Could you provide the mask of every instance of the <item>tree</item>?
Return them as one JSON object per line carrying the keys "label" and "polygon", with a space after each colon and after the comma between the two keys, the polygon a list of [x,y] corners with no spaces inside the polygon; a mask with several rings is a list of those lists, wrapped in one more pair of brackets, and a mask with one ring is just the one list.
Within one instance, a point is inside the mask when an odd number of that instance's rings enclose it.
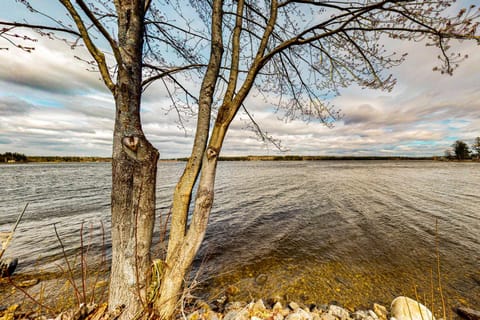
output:
{"label": "tree", "polygon": [[[143,132],[140,116],[142,90],[154,80],[169,77],[174,81],[173,74],[177,71],[190,68],[190,64],[183,66],[172,66],[165,63],[154,50],[160,46],[155,46],[151,37],[147,37],[147,21],[155,26],[155,32],[164,34],[163,44],[180,51],[186,61],[190,51],[172,35],[166,36],[168,24],[155,23],[161,14],[152,4],[150,0],[136,0],[94,1],[87,3],[82,0],[77,0],[75,4],[70,0],[59,0],[72,22],[63,22],[59,17],[51,17],[49,12],[42,12],[26,0],[21,0],[29,11],[39,14],[54,22],[50,25],[37,25],[20,22],[2,21],[3,28],[0,33],[0,37],[6,39],[19,49],[30,51],[35,47],[22,44],[19,40],[35,41],[35,39],[17,34],[15,30],[19,28],[28,28],[36,30],[42,35],[53,38],[55,34],[62,33],[73,37],[63,39],[75,46],[81,40],[91,55],[105,85],[111,93],[115,103],[115,123],[113,133],[111,208],[112,234],[112,261],[109,292],[109,308],[113,309],[119,306],[126,306],[122,315],[122,319],[133,319],[148,308],[148,291],[151,273],[151,261],[150,252],[155,214],[155,195],[158,153],[155,147],[148,141]],[[108,52],[112,53],[114,64],[109,66],[106,56]],[[163,62],[157,66],[154,62]],[[108,47],[102,51],[101,46]]]}
{"label": "tree", "polygon": [[[285,117],[319,121],[330,126],[341,114],[328,103],[328,97],[338,93],[339,88],[355,83],[363,87],[390,90],[396,81],[387,71],[404,60],[406,55],[389,52],[381,43],[387,38],[420,41],[439,47],[442,66],[437,69],[450,74],[463,56],[449,54],[451,38],[479,39],[476,29],[478,24],[478,12],[472,6],[452,16],[448,16],[449,1],[376,0],[344,1],[286,0],[282,1],[218,0],[189,2],[210,31],[194,37],[210,49],[208,62],[203,69],[203,79],[198,96],[186,91],[186,99],[193,99],[197,107],[197,125],[191,154],[174,193],[171,214],[171,224],[166,258],[154,264],[162,270],[159,279],[155,279],[152,300],[148,298],[150,256],[155,200],[155,176],[158,153],[143,134],[139,113],[143,86],[158,78],[196,66],[195,56],[186,55],[190,65],[148,68],[158,73],[143,80],[143,68],[150,66],[143,48],[154,54],[149,42],[153,37],[167,42],[180,52],[187,48],[171,41],[168,32],[163,31],[161,20],[148,22],[145,18],[153,4],[148,0],[115,0],[115,6],[106,12],[77,0],[75,6],[68,0],[59,0],[75,22],[76,31],[64,26],[43,28],[52,32],[68,32],[81,38],[95,60],[103,80],[115,100],[116,114],[113,143],[112,184],[112,265],[109,301],[110,309],[122,304],[127,306],[122,318],[132,319],[152,301],[155,314],[164,320],[172,318],[189,268],[203,240],[214,198],[214,186],[217,162],[229,127],[238,112],[243,111],[251,118],[255,128],[262,139],[271,139],[255,122],[244,103],[252,89],[265,94],[266,99],[276,94],[278,107],[285,112]],[[108,44],[116,62],[116,72],[109,70],[104,54],[92,40],[91,31],[96,30]],[[108,32],[103,23],[113,17],[118,25],[116,38]],[[191,25],[183,26],[178,22],[171,28],[183,34],[192,35]],[[151,38],[145,37],[146,25],[161,29]],[[173,3],[176,9],[186,7],[187,3],[180,0]],[[2,22],[6,26],[15,27],[26,24]],[[98,1],[101,7],[109,7],[106,1]]]}
{"label": "tree", "polygon": [[447,159],[452,159],[454,157],[453,154],[452,150],[449,148],[450,149],[446,149],[444,152],[444,157]]}
{"label": "tree", "polygon": [[470,157],[470,153],[469,146],[464,142],[460,140],[457,140],[452,146],[457,160],[462,160],[467,159]]}
{"label": "tree", "polygon": [[477,158],[478,159],[480,159],[480,137],[476,137],[472,146],[472,150],[474,151]]}
{"label": "tree", "polygon": [[[159,298],[154,303],[161,318],[168,318],[175,308],[185,272],[192,262],[205,234],[213,201],[216,166],[228,128],[236,115],[241,109],[249,115],[244,101],[253,88],[267,95],[273,93],[278,95],[278,106],[284,110],[286,116],[291,118],[316,119],[330,126],[340,114],[323,100],[326,95],[338,93],[338,88],[355,82],[364,87],[388,90],[395,84],[394,78],[385,71],[403,61],[405,56],[389,53],[381,44],[383,37],[405,40],[424,41],[439,48],[443,65],[435,70],[450,74],[463,56],[448,54],[450,38],[479,39],[476,32],[478,13],[473,7],[462,9],[456,16],[448,17],[445,12],[451,4],[444,1],[425,2],[419,1],[297,1],[291,0],[251,1],[245,0],[231,1],[213,0],[211,4],[206,2],[194,4],[198,11],[207,12],[204,16],[212,28],[210,41],[212,45],[210,64],[216,66],[204,75],[204,83],[215,83],[212,88],[221,88],[218,97],[219,104],[210,133],[210,115],[213,110],[211,96],[203,96],[208,91],[201,91],[196,138],[186,169],[175,190],[172,212],[172,225]],[[193,187],[197,182],[199,187],[193,200]],[[191,214],[192,218],[189,225],[186,218]],[[193,212],[188,212],[193,201]],[[266,134],[260,132],[261,137],[268,138]]]}

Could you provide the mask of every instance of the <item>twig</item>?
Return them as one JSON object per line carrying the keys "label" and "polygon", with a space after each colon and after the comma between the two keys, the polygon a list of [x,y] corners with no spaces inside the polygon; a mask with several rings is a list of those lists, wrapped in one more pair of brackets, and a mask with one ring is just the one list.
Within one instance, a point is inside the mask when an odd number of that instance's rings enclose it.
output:
{"label": "twig", "polygon": [[436,245],[437,266],[438,282],[439,290],[442,303],[442,305],[443,319],[447,319],[446,314],[446,310],[445,299],[443,293],[442,285],[441,280],[440,256],[439,250],[439,246],[438,225],[438,219],[436,219],[435,225]]}
{"label": "twig", "polygon": [[80,260],[81,268],[82,288],[82,294],[83,302],[86,303],[86,276],[86,265],[84,252],[83,233],[84,222],[82,220],[80,231],[80,245],[81,243],[80,250]]}
{"label": "twig", "polygon": [[68,273],[69,275],[68,280],[72,285],[74,289],[78,304],[79,306],[81,303],[80,293],[78,287],[77,287],[74,279],[74,275],[65,251],[65,248],[58,233],[55,222],[53,224],[54,230],[57,238],[60,244],[62,250],[63,256],[68,268]]}
{"label": "twig", "polygon": [[10,276],[8,276],[9,283],[16,289],[20,290],[25,296],[31,300],[36,304],[42,308],[44,308],[47,310],[48,310],[53,313],[55,312],[54,310],[46,305],[43,304],[36,299],[32,296],[23,288],[14,283]]}

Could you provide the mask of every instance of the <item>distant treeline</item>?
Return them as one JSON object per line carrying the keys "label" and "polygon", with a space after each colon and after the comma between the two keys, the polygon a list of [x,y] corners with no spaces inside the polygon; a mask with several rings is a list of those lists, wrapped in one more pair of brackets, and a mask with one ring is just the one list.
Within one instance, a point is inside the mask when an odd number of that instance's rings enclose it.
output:
{"label": "distant treeline", "polygon": [[[308,156],[292,155],[288,155],[282,156],[279,155],[275,156],[243,156],[221,157],[218,159],[221,161],[307,161],[330,160],[436,160],[440,157],[413,157],[391,156]],[[178,158],[174,160],[181,161],[187,161],[189,158]]]}
{"label": "distant treeline", "polygon": [[98,157],[92,157],[70,156],[27,156],[20,153],[15,153],[7,152],[0,155],[0,163],[36,162],[108,162],[112,160],[110,158]]}
{"label": "distant treeline", "polygon": [[25,162],[27,161],[27,157],[24,154],[7,152],[3,154],[0,154],[0,162],[7,162],[5,163],[12,162]]}

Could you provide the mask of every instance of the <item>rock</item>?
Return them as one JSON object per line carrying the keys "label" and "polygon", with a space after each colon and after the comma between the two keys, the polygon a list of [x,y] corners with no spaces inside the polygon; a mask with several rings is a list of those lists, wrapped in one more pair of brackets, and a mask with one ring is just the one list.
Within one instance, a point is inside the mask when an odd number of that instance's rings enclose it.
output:
{"label": "rock", "polygon": [[320,320],[336,320],[338,319],[334,316],[328,313],[323,313],[325,314],[320,315]]}
{"label": "rock", "polygon": [[283,309],[283,307],[281,303],[280,302],[276,302],[272,308],[272,311],[275,313],[281,313],[281,312]]}
{"label": "rock", "polygon": [[289,314],[286,318],[285,320],[304,320],[299,314],[293,313],[291,314]]}
{"label": "rock", "polygon": [[19,288],[20,287],[24,288],[33,286],[39,283],[40,280],[38,279],[30,279],[32,280],[28,280],[22,281],[16,284]]}
{"label": "rock", "polygon": [[371,318],[375,320],[379,320],[379,318],[377,314],[372,310],[368,310],[368,314]]}
{"label": "rock", "polygon": [[255,281],[258,286],[259,285],[263,285],[267,282],[268,278],[266,274],[261,274],[259,275],[255,278]]}
{"label": "rock", "polygon": [[368,318],[369,319],[371,318],[368,312],[363,310],[358,310],[351,314],[351,318],[354,320],[363,320]]}
{"label": "rock", "polygon": [[375,303],[373,305],[373,310],[376,315],[377,315],[380,320],[387,320],[387,315],[388,313],[386,307],[383,306],[379,304]]}
{"label": "rock", "polygon": [[247,310],[245,309],[241,309],[243,310],[233,310],[229,312],[224,316],[223,320],[250,320],[249,314]]}
{"label": "rock", "polygon": [[435,318],[429,309],[422,304],[417,301],[404,296],[396,297],[392,302],[391,307],[391,316],[397,320],[435,320]]}
{"label": "rock", "polygon": [[17,258],[13,259],[10,258],[3,260],[0,260],[0,278],[4,277],[8,277],[12,275],[14,272],[18,264],[18,260]]}
{"label": "rock", "polygon": [[260,299],[256,301],[251,310],[253,314],[258,314],[265,313],[267,311],[263,301],[264,300]]}
{"label": "rock", "polygon": [[300,308],[298,304],[295,302],[291,302],[290,301],[289,306],[293,311],[295,311]]}
{"label": "rock", "polygon": [[479,311],[464,307],[457,307],[456,309],[455,307],[455,312],[460,316],[465,319],[470,320],[480,320],[480,311]]}
{"label": "rock", "polygon": [[300,308],[297,309],[297,310],[287,316],[285,320],[312,320],[312,317],[309,312],[307,312],[304,310]]}
{"label": "rock", "polygon": [[328,314],[330,314],[341,320],[346,320],[350,318],[349,313],[347,310],[341,307],[334,305],[330,305],[328,310]]}
{"label": "rock", "polygon": [[239,310],[245,307],[246,305],[246,303],[245,302],[241,302],[235,301],[236,302],[231,302],[226,304],[225,308],[225,312],[228,313],[230,311],[235,310]]}

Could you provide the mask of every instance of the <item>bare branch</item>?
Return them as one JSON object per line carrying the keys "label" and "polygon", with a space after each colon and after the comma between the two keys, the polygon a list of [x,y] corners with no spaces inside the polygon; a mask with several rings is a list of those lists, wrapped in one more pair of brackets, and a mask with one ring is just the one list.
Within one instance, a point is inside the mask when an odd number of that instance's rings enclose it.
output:
{"label": "bare branch", "polygon": [[113,94],[116,88],[116,86],[112,80],[109,71],[106,61],[105,56],[103,52],[99,50],[93,42],[89,33],[82,19],[72,4],[69,0],[59,0],[62,4],[67,10],[75,22],[82,38],[88,50],[95,60],[99,68],[100,73],[105,84],[110,90]]}

